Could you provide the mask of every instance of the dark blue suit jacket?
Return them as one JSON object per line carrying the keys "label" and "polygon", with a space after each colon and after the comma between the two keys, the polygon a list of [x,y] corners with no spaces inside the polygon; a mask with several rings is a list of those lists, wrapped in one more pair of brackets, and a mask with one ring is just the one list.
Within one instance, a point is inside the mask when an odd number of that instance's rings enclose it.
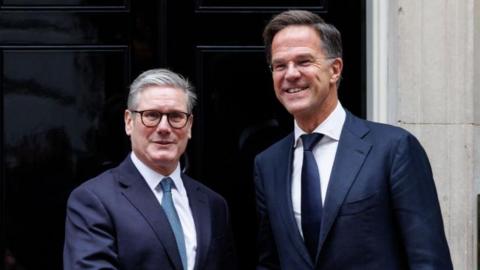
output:
{"label": "dark blue suit jacket", "polygon": [[259,242],[260,255],[258,269],[316,269],[327,270],[364,269],[368,270],[425,269],[440,270],[452,268],[449,250],[445,237],[440,208],[430,166],[426,154],[416,138],[406,131],[397,127],[370,122],[357,118],[347,111],[347,117],[341,134],[324,205],[318,252],[315,260],[311,259],[305,247],[294,217],[291,198],[291,181],[294,138],[292,133],[257,156],[255,162],[255,176],[257,192],[257,203],[260,221]]}
{"label": "dark blue suit jacket", "polygon": [[[181,270],[182,265],[174,237],[166,216],[154,195],[128,156],[118,167],[107,171],[83,184],[73,191],[68,201],[66,225],[66,236],[64,250],[64,270],[83,269],[166,270]],[[224,199],[203,185],[182,173],[183,182],[187,191],[197,233],[197,252],[195,269],[233,269],[235,259],[227,205]]]}

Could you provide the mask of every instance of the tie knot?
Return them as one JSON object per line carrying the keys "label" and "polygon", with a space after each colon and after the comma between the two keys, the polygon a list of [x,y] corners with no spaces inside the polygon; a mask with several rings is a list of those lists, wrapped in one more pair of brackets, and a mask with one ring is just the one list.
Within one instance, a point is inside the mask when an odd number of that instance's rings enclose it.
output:
{"label": "tie knot", "polygon": [[319,141],[323,136],[323,134],[316,133],[313,133],[309,134],[305,134],[300,136],[300,137],[302,140],[304,151],[312,151],[313,148]]}
{"label": "tie knot", "polygon": [[173,180],[169,177],[166,177],[161,180],[160,184],[163,191],[164,192],[171,192],[171,189],[173,184]]}

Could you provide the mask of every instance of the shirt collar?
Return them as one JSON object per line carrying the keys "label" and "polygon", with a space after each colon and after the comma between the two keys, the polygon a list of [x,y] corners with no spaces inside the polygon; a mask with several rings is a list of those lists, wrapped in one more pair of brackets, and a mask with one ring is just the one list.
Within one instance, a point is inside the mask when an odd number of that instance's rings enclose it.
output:
{"label": "shirt collar", "polygon": [[[338,101],[335,109],[331,113],[320,125],[316,127],[312,133],[319,133],[332,140],[339,141],[343,125],[345,121],[346,117],[346,113],[342,105]],[[295,143],[294,147],[297,147],[300,140],[300,136],[307,133],[301,129],[298,125],[297,121],[295,119],[294,124],[294,131]]]}
{"label": "shirt collar", "polygon": [[166,177],[170,177],[173,181],[175,187],[180,194],[186,195],[186,191],[182,181],[180,169],[180,165],[178,163],[175,170],[169,175],[164,175],[160,174],[149,167],[145,164],[137,157],[133,151],[132,151],[130,156],[132,161],[149,186],[153,190],[157,190],[161,180]]}

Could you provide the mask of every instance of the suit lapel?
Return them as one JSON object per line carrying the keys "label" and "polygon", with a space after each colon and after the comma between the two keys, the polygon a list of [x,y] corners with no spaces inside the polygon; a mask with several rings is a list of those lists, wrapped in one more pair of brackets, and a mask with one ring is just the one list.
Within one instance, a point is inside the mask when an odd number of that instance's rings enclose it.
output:
{"label": "suit lapel", "polygon": [[291,196],[292,174],[294,136],[291,133],[287,138],[281,148],[282,153],[278,153],[275,162],[277,162],[270,167],[273,169],[273,179],[277,182],[273,184],[278,188],[278,192],[276,195],[276,203],[279,207],[285,227],[285,230],[288,234],[296,250],[308,264],[312,265],[312,261],[305,246],[303,239],[300,233],[294,216],[292,200]]}
{"label": "suit lapel", "polygon": [[154,195],[141,175],[130,160],[130,157],[129,156],[118,168],[118,173],[117,178],[121,187],[121,192],[127,199],[142,215],[149,224],[160,242],[165,249],[171,261],[175,268],[181,270],[183,267],[176,243],[175,237],[171,229],[167,218]]}
{"label": "suit lapel", "polygon": [[195,265],[195,269],[201,269],[205,262],[210,244],[211,236],[211,220],[212,220],[210,208],[208,203],[207,196],[195,182],[189,177],[183,174],[182,173],[182,178],[188,195],[190,207],[191,209],[195,225],[197,238],[197,251]]}
{"label": "suit lapel", "polygon": [[368,133],[369,129],[363,123],[348,112],[347,117],[341,134],[329,183],[323,213],[322,224],[319,243],[319,248],[317,254],[317,259],[326,238],[337,216],[339,210],[363,163],[371,148],[371,144],[361,139]]}

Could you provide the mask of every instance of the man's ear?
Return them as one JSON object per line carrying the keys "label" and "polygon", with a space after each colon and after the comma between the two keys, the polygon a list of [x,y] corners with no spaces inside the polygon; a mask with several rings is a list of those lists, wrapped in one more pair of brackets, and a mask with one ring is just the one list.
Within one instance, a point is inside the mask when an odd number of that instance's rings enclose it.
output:
{"label": "man's ear", "polygon": [[133,117],[132,112],[130,112],[127,108],[124,113],[125,131],[128,136],[130,136],[132,132],[133,128]]}
{"label": "man's ear", "polygon": [[194,118],[193,115],[194,114],[192,114],[189,119],[188,122],[189,120],[188,137],[190,140],[192,136],[193,118]]}
{"label": "man's ear", "polygon": [[343,60],[340,58],[335,58],[330,66],[330,71],[331,75],[330,82],[335,84],[340,80],[343,68]]}

